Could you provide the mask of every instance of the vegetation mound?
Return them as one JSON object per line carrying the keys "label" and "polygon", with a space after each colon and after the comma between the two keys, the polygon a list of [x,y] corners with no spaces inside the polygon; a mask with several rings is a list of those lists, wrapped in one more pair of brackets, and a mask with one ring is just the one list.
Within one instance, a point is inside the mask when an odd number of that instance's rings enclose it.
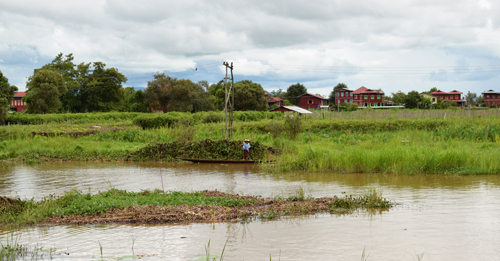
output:
{"label": "vegetation mound", "polygon": [[[179,141],[168,143],[157,143],[151,144],[132,153],[128,157],[129,159],[136,160],[151,160],[174,161],[177,157],[186,158],[215,159],[241,160],[243,157],[243,151],[241,146],[244,141],[231,141],[225,140],[215,141],[208,139],[200,141],[180,142]],[[258,142],[251,143],[250,156],[250,160],[263,160],[272,158],[273,155],[279,153],[278,150],[272,147],[266,146]]]}

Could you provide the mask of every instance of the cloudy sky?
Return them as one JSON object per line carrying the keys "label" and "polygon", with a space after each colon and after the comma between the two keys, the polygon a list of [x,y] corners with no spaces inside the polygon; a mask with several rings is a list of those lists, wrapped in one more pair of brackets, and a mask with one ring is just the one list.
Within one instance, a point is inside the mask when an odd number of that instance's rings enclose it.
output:
{"label": "cloudy sky", "polygon": [[248,79],[261,84],[268,91],[284,89],[297,82],[303,83],[310,93],[328,95],[337,83],[342,82],[354,89],[364,86],[375,89],[381,89],[387,94],[400,90],[407,92],[412,90],[425,91],[435,86],[444,91],[458,90],[480,93],[489,89],[500,90],[500,1],[484,0],[277,0],[202,1],[188,0],[164,1],[109,0],[81,1],[54,0],[48,1],[0,0],[0,69],[11,83],[23,90],[27,79],[35,69],[49,62],[59,53],[73,53],[76,63],[101,61],[123,73],[128,79],[124,86],[144,87],[155,72],[164,72],[173,77],[217,82],[224,77],[223,61],[234,62],[235,81]]}

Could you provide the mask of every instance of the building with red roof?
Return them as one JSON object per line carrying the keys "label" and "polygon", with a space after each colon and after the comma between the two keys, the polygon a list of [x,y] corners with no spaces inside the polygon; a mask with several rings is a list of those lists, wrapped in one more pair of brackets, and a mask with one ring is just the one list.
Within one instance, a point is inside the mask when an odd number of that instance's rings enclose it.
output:
{"label": "building with red roof", "polygon": [[300,102],[299,104],[301,108],[307,109],[311,109],[311,108],[315,109],[319,109],[321,107],[319,106],[324,106],[327,104],[328,100],[327,98],[320,96],[308,93],[307,93],[300,96]]}
{"label": "building with red roof", "polygon": [[282,107],[283,105],[284,100],[278,97],[275,97],[267,99],[269,107],[271,108],[272,106],[276,104],[278,107]]}
{"label": "building with red roof", "polygon": [[26,92],[16,92],[14,95],[14,97],[10,105],[10,110],[20,112],[26,110],[26,104],[22,99],[26,94]]}
{"label": "building with red roof", "polygon": [[482,93],[483,95],[484,103],[485,103],[487,107],[498,107],[500,104],[500,92],[497,92],[493,90],[489,90]]}
{"label": "building with red roof", "polygon": [[465,102],[461,96],[464,93],[454,90],[450,92],[445,92],[438,90],[440,91],[434,92],[431,93],[431,94],[437,97],[438,100],[448,100],[452,102],[456,102],[459,107],[463,107],[465,104]]}
{"label": "building with red roof", "polygon": [[353,94],[352,96],[353,91],[352,90],[344,89],[339,89],[335,91],[335,102],[336,104],[345,103],[353,103]]}
{"label": "building with red roof", "polygon": [[383,101],[384,92],[382,91],[369,89],[363,86],[352,92],[353,102],[358,104],[359,106],[366,107],[371,106],[369,107],[384,106]]}

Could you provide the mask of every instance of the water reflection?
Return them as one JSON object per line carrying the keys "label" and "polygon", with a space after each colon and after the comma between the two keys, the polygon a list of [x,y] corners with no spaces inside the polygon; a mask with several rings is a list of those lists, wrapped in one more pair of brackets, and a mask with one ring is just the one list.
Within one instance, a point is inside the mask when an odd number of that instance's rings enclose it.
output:
{"label": "water reflection", "polygon": [[275,196],[280,195],[286,196],[295,194],[301,186],[305,189],[306,193],[315,197],[338,195],[343,192],[350,194],[361,194],[366,187],[384,187],[384,193],[400,189],[430,190],[435,189],[442,189],[459,191],[483,187],[498,187],[500,183],[499,175],[471,176],[417,175],[358,174],[344,173],[317,173],[293,172],[276,174],[263,172],[258,165],[170,163],[50,163],[37,165],[18,165],[8,169],[0,169],[0,196],[11,196],[16,195],[22,198],[40,198],[50,194],[60,195],[71,188],[75,188],[85,191],[89,190],[93,193],[107,189],[111,186],[132,191],[138,191],[148,189],[160,189],[181,191],[218,190],[249,195]]}
{"label": "water reflection", "polygon": [[108,183],[117,188],[135,191],[146,189],[162,188],[162,179],[165,190],[178,190],[187,191],[212,189],[243,194],[270,196],[295,194],[301,185],[307,193],[315,197],[339,195],[344,191],[348,194],[361,194],[368,186],[380,189],[384,195],[400,204],[387,211],[380,212],[362,210],[351,213],[323,214],[284,218],[278,221],[263,221],[259,219],[250,222],[143,225],[104,225],[8,228],[0,228],[0,235],[5,236],[12,233],[21,236],[21,241],[30,244],[40,244],[46,247],[55,247],[70,253],[69,258],[76,260],[99,259],[99,242],[103,247],[104,256],[120,258],[134,254],[154,255],[149,260],[196,260],[205,254],[205,247],[210,239],[211,253],[220,253],[226,241],[226,260],[268,260],[270,254],[275,261],[281,251],[281,260],[358,260],[365,246],[370,260],[417,260],[416,253],[424,253],[424,260],[496,260],[500,255],[500,249],[496,246],[500,240],[500,175],[483,176],[405,175],[319,173],[298,172],[281,174],[264,173],[255,165],[192,164],[178,163],[167,164],[157,163],[57,163],[38,165],[20,165],[0,170],[0,196],[16,194],[22,197],[42,197],[49,194],[61,194],[73,187],[94,192],[108,188]]}

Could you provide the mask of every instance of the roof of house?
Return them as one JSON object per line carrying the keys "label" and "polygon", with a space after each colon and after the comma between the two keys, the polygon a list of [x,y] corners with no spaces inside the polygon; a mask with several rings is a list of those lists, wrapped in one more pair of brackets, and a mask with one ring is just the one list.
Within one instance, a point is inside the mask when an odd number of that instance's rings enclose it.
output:
{"label": "roof of house", "polygon": [[352,92],[352,90],[348,89],[339,89],[335,91],[348,91]]}
{"label": "roof of house", "polygon": [[285,108],[291,111],[293,111],[297,112],[301,114],[308,114],[312,113],[312,112],[297,106],[281,106],[281,107],[271,110],[272,111],[276,110],[280,108]]}
{"label": "roof of house", "polygon": [[26,94],[26,92],[15,92],[14,95],[14,97],[24,97]]}
{"label": "roof of house", "polygon": [[487,93],[485,94],[496,94],[500,93],[493,90],[490,90],[482,92],[483,94]]}
{"label": "roof of house", "polygon": [[268,102],[274,102],[283,101],[281,98],[277,97],[273,97],[273,98],[268,99]]}
{"label": "roof of house", "polygon": [[455,90],[450,92],[446,92],[440,91],[430,93],[434,95],[453,94],[461,94],[463,93]]}
{"label": "roof of house", "polygon": [[384,92],[382,91],[375,90],[369,89],[363,86],[359,88],[354,91],[353,94],[361,94],[365,93],[374,94],[384,94]]}
{"label": "roof of house", "polygon": [[327,100],[327,98],[320,96],[309,93],[305,93],[305,94],[298,96],[301,97],[307,95],[315,97],[320,99],[324,99]]}
{"label": "roof of house", "polygon": [[269,94],[266,90],[264,94],[267,95],[271,94],[270,93]]}

